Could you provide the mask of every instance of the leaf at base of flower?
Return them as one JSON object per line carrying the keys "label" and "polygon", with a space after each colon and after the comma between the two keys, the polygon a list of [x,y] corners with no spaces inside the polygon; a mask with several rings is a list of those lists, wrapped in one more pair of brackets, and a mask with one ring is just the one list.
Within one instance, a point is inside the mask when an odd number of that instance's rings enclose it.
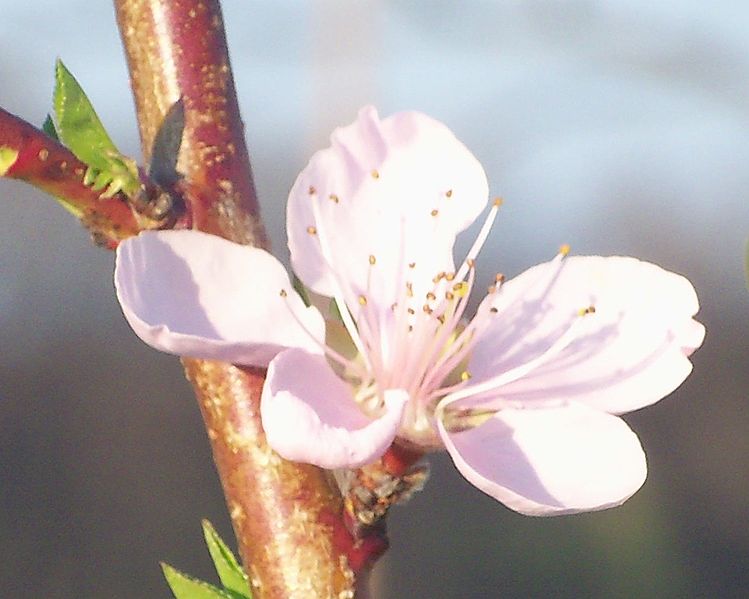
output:
{"label": "leaf at base of flower", "polygon": [[165,577],[176,599],[236,599],[233,595],[226,592],[206,582],[191,577],[162,562],[161,566]]}
{"label": "leaf at base of flower", "polygon": [[226,590],[232,591],[243,597],[251,598],[251,592],[247,576],[242,569],[233,553],[220,537],[211,523],[207,520],[203,520],[202,524],[205,540],[219,577]]}

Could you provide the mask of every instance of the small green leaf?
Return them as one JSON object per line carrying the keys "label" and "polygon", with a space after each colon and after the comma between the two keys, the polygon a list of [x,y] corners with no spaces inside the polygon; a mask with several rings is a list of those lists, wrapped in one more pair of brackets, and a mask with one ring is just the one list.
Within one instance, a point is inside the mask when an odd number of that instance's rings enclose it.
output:
{"label": "small green leaf", "polygon": [[210,584],[189,576],[162,562],[161,566],[165,577],[176,599],[234,599],[233,595],[222,590]]}
{"label": "small green leaf", "polygon": [[[121,189],[131,198],[138,192],[140,185],[138,171],[135,162],[120,153],[105,130],[90,101],[77,81],[63,63],[58,58],[55,75],[54,106],[56,122],[56,131],[60,139],[73,153],[79,159],[95,171],[95,190],[101,190],[110,185],[107,193],[112,195]],[[87,174],[86,181],[91,181],[91,175]]]}
{"label": "small green leaf", "polygon": [[205,540],[214,563],[217,572],[221,581],[225,588],[249,599],[251,598],[251,591],[249,585],[248,579],[234,555],[218,534],[212,524],[207,520],[203,520],[202,524]]}
{"label": "small green leaf", "polygon": [[293,289],[297,292],[303,301],[306,307],[310,307],[311,303],[307,290],[301,280],[294,274],[292,276],[292,285]]}
{"label": "small green leaf", "polygon": [[57,141],[59,141],[59,136],[53,121],[51,115],[48,114],[42,126],[42,129],[48,136]]}

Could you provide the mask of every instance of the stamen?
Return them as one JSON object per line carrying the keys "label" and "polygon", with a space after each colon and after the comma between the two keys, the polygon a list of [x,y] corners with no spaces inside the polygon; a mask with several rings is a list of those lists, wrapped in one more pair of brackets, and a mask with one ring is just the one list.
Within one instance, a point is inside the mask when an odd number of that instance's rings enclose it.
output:
{"label": "stamen", "polygon": [[457,274],[458,279],[463,279],[469,266],[469,260],[474,262],[485,242],[488,237],[497,215],[499,208],[502,204],[502,200],[497,197],[494,201],[485,221],[467,255]]}
{"label": "stamen", "polygon": [[449,189],[445,194],[447,198],[451,198],[453,194],[453,190],[451,189]]}
{"label": "stamen", "polygon": [[[577,338],[578,330],[585,316],[592,313],[586,308],[579,317],[574,319],[568,328],[548,349],[534,359],[502,373],[482,383],[476,385],[465,387],[449,393],[443,397],[439,404],[443,409],[458,400],[495,390],[503,386],[522,378],[531,372],[558,355],[565,349]],[[440,394],[449,389],[441,389],[436,394]]]}
{"label": "stamen", "polygon": [[316,235],[317,232],[317,228],[314,226],[308,226],[307,229],[306,228],[308,234],[312,235]]}
{"label": "stamen", "polygon": [[338,196],[335,194],[330,194],[329,196],[329,200],[330,200],[337,204],[340,201]]}

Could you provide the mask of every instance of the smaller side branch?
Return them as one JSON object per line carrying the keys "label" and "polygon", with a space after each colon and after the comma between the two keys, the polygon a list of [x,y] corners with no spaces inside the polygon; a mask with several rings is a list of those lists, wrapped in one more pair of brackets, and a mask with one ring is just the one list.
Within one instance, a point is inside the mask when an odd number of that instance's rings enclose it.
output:
{"label": "smaller side branch", "polygon": [[114,244],[123,239],[137,234],[144,226],[143,222],[139,223],[124,195],[120,193],[109,199],[100,199],[100,193],[83,184],[83,178],[88,166],[79,160],[64,146],[24,120],[0,108],[0,175],[28,183],[60,199],[67,209],[76,215],[87,229],[98,239],[106,243]]}

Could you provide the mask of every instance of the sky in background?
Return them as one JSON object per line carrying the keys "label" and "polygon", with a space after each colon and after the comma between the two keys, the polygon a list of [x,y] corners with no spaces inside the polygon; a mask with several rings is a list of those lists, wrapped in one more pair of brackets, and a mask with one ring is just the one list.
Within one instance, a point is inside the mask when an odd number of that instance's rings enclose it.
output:
{"label": "sky in background", "polygon": [[[517,516],[466,484],[442,455],[435,458],[429,488],[390,519],[392,549],[376,570],[375,581],[386,597],[742,597],[749,584],[749,305],[742,263],[749,221],[749,4],[738,2],[611,0],[457,2],[225,1],[224,8],[232,61],[264,216],[277,254],[285,256],[284,203],[291,184],[314,150],[324,147],[333,127],[351,122],[360,106],[372,102],[383,116],[402,109],[417,109],[445,122],[485,165],[492,193],[506,201],[479,266],[479,275],[514,274],[553,255],[562,243],[571,243],[574,254],[635,255],[689,276],[697,289],[708,334],[704,347],[694,355],[695,373],[671,398],[627,418],[647,449],[651,474],[645,488],[620,510],[548,521]],[[199,415],[176,360],[144,348],[123,322],[111,288],[112,255],[90,247],[85,231],[48,198],[15,182],[1,181],[0,246],[0,596],[15,596],[32,585],[44,597],[168,597],[157,566],[159,558],[202,576],[211,576],[200,542],[199,518],[210,517],[228,537],[229,527]],[[83,85],[120,149],[137,157],[139,143],[124,59],[110,2],[81,1],[0,0],[0,106],[39,124],[51,107],[54,58],[61,57]]]}

